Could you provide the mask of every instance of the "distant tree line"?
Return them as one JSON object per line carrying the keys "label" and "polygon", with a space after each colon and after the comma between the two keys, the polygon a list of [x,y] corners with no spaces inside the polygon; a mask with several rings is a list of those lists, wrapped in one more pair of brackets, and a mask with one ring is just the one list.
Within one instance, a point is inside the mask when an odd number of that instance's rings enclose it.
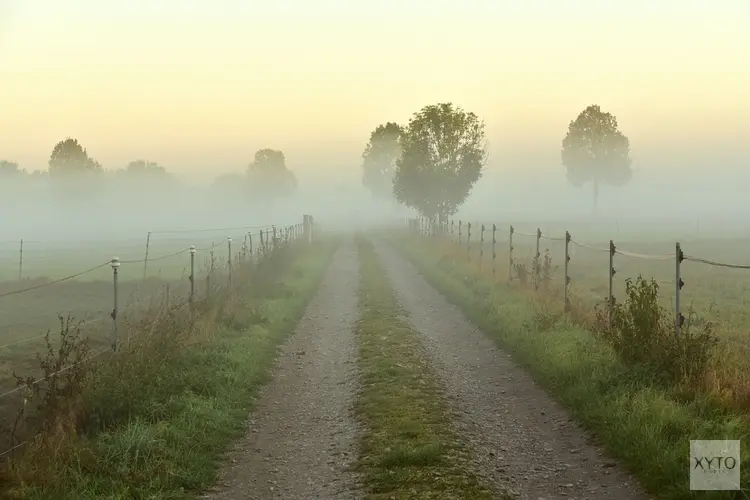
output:
{"label": "distant tree line", "polygon": [[[54,145],[49,159],[47,171],[36,170],[29,172],[21,168],[18,163],[0,159],[0,181],[30,179],[49,179],[53,186],[60,189],[60,193],[67,196],[87,198],[87,191],[91,188],[93,183],[106,179],[132,180],[158,186],[174,185],[178,183],[177,179],[162,166],[152,160],[140,159],[132,161],[123,168],[109,171],[105,170],[99,162],[90,156],[87,150],[75,138],[68,138]],[[217,177],[213,185],[216,190],[235,193],[251,200],[264,200],[287,197],[294,193],[297,188],[297,180],[293,172],[287,168],[283,151],[265,148],[256,152],[253,160],[243,174],[230,174]]]}
{"label": "distant tree line", "polygon": [[[427,106],[414,114],[405,127],[394,122],[378,125],[372,133],[362,155],[363,183],[377,198],[390,199],[414,209],[423,216],[433,220],[442,220],[455,214],[468,197],[473,187],[480,178],[488,157],[484,123],[475,115],[447,102]],[[609,113],[603,112],[597,104],[585,108],[569,125],[567,133],[562,141],[561,160],[570,183],[579,188],[590,182],[593,187],[593,205],[596,212],[599,196],[599,189],[602,184],[622,186],[632,177],[629,139],[618,129],[617,119]]]}

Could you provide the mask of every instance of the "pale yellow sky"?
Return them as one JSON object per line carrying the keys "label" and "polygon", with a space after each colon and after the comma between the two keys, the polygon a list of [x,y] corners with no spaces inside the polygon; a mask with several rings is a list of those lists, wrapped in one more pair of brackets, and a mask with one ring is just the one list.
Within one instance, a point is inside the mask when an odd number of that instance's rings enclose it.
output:
{"label": "pale yellow sky", "polygon": [[[373,127],[388,120],[406,122],[412,113],[427,104],[449,100],[486,119],[492,164],[509,169],[523,155],[554,164],[568,122],[588,104],[596,103],[617,116],[638,160],[652,163],[679,150],[683,155],[750,148],[750,3],[746,0],[533,0],[399,1],[361,2],[339,0],[209,1],[130,1],[126,3],[85,0],[0,0],[0,111],[0,157],[18,161],[26,168],[43,168],[55,142],[74,135],[106,168],[119,168],[133,158],[147,157],[178,173],[212,175],[244,167],[258,147],[282,148],[300,177],[319,173],[322,166],[359,165],[359,156]],[[358,168],[341,175],[359,177]]]}

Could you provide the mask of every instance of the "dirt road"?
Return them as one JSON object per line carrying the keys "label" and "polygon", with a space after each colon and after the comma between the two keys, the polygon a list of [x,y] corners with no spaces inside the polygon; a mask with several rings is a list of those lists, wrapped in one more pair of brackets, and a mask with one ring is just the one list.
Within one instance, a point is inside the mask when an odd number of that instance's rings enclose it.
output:
{"label": "dirt road", "polygon": [[357,425],[351,410],[358,389],[357,352],[353,331],[358,315],[359,265],[354,241],[347,241],[338,251],[318,291],[312,300],[299,326],[283,347],[272,380],[261,392],[257,406],[250,419],[248,433],[236,446],[221,474],[220,487],[205,497],[216,500],[263,499],[305,500],[320,499],[359,499],[357,477],[347,470],[357,458]]}
{"label": "dirt road", "polygon": [[564,499],[591,500],[605,498],[612,500],[646,499],[636,485],[635,480],[620,470],[614,462],[604,457],[600,450],[588,444],[585,433],[571,421],[566,411],[557,404],[519,367],[486,336],[464,318],[463,314],[425,281],[411,264],[384,243],[377,241],[376,248],[394,289],[413,326],[423,336],[425,353],[444,386],[452,408],[454,423],[458,431],[474,451],[476,469],[489,483],[506,490],[519,499]]}
{"label": "dirt road", "polygon": [[[496,492],[507,491],[516,499],[639,500],[647,498],[632,479],[586,439],[585,433],[572,422],[567,412],[551,399],[531,378],[419,275],[413,266],[383,242],[374,242],[387,276],[420,339],[423,353],[446,393],[454,429],[473,453],[472,469]],[[354,330],[358,315],[359,266],[356,246],[350,240],[339,249],[319,291],[313,299],[300,325],[284,346],[273,379],[262,391],[246,437],[238,443],[221,475],[222,488],[206,497],[218,500],[257,499],[357,499],[365,497],[358,476],[346,470],[357,460],[357,441],[360,431],[351,410],[359,388],[357,347]]]}

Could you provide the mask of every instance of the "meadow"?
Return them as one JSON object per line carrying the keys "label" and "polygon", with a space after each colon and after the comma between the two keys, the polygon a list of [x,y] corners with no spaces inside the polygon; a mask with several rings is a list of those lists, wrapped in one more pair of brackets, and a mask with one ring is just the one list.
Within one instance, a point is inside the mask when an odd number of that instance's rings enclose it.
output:
{"label": "meadow", "polygon": [[228,283],[229,237],[235,270],[250,259],[252,244],[252,259],[260,260],[260,231],[271,230],[265,227],[236,229],[232,233],[222,230],[149,236],[148,260],[146,260],[146,238],[102,241],[42,241],[6,242],[0,245],[0,422],[0,453],[10,450],[18,440],[13,435],[16,416],[23,408],[27,390],[19,385],[17,377],[39,379],[45,375],[38,356],[46,357],[49,352],[60,350],[62,333],[85,338],[92,353],[106,351],[113,343],[114,276],[111,258],[118,257],[121,263],[118,269],[118,325],[121,342],[128,342],[128,336],[138,330],[138,325],[149,320],[161,309],[186,304],[190,293],[191,245],[195,245],[195,299],[201,300],[220,291]]}

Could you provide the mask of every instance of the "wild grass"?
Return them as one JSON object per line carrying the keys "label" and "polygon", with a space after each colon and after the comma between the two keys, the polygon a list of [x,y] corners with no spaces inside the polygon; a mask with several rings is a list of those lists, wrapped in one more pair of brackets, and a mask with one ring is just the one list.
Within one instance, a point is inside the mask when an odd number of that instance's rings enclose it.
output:
{"label": "wild grass", "polygon": [[[549,281],[543,279],[536,291],[531,279],[508,282],[508,253],[502,259],[498,250],[496,263],[501,261],[505,272],[492,274],[492,263],[488,259],[480,269],[476,257],[469,262],[466,245],[459,246],[448,240],[405,235],[391,238],[394,244],[419,267],[429,281],[463,309],[468,317],[517,358],[550,393],[559,398],[611,453],[622,460],[656,498],[672,500],[686,498],[736,498],[733,492],[689,492],[689,440],[694,439],[745,439],[750,431],[743,390],[738,387],[747,378],[731,381],[732,372],[726,370],[727,352],[722,347],[723,327],[702,319],[697,312],[685,313],[689,318],[679,337],[675,335],[674,317],[664,304],[658,281],[636,276],[626,281],[619,270],[618,278],[624,282],[610,320],[604,301],[589,300],[574,292],[571,296],[571,312],[563,312],[562,275],[558,270]],[[516,263],[533,272],[533,252],[524,263],[519,249]],[[556,267],[551,259],[546,266],[547,274]],[[600,279],[606,284],[606,268]],[[737,387],[730,395],[726,387]],[[692,286],[697,287],[701,282],[695,279]],[[571,265],[585,266],[578,260]]]}
{"label": "wild grass", "polygon": [[116,354],[107,353],[91,360],[87,339],[81,336],[74,323],[63,321],[57,345],[40,358],[42,369],[49,377],[40,383],[20,379],[25,395],[25,411],[17,428],[32,440],[3,465],[2,476],[5,497],[29,499],[162,498],[187,498],[211,484],[215,477],[221,453],[232,438],[241,434],[257,388],[265,381],[279,342],[292,330],[317,286],[337,244],[333,239],[310,244],[282,245],[266,259],[236,267],[231,292],[225,285],[191,307],[175,299],[167,306],[164,302],[124,328],[122,349]]}

